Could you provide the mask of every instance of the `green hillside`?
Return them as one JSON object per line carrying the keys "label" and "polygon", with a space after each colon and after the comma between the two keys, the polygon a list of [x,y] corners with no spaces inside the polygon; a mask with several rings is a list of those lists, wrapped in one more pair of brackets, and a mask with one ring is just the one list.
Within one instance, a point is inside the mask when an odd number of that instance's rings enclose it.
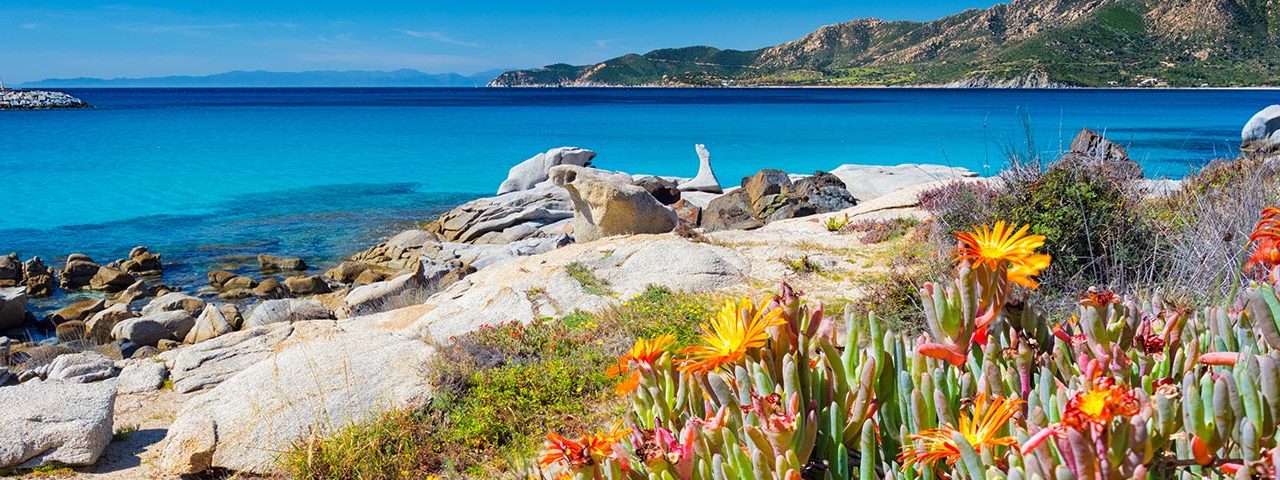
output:
{"label": "green hillside", "polygon": [[667,85],[672,86],[770,85],[912,85],[945,84],[964,86],[1254,86],[1280,83],[1280,0],[1020,0],[986,9],[967,10],[932,22],[885,21],[866,19],[825,26],[796,41],[752,51],[724,50],[704,46],[656,50],[642,55],[631,54],[587,66],[553,65],[540,69],[505,72],[490,84],[496,86],[558,85],[575,86]]}

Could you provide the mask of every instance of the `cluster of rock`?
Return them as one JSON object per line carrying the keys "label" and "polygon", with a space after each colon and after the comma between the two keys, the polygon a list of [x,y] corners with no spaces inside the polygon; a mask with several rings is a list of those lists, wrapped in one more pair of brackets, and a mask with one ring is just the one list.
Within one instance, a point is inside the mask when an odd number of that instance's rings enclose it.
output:
{"label": "cluster of rock", "polygon": [[[0,281],[15,291],[31,288],[32,279],[98,295],[53,312],[46,319],[57,325],[56,342],[10,347],[6,338],[0,348],[0,406],[11,398],[27,398],[25,406],[10,413],[0,408],[0,447],[17,441],[23,448],[0,450],[0,466],[81,465],[93,463],[110,440],[113,404],[118,395],[147,395],[167,383],[186,400],[168,431],[157,466],[166,475],[196,474],[216,468],[259,474],[273,474],[277,454],[310,435],[321,435],[390,408],[412,408],[425,402],[432,389],[421,369],[437,344],[483,325],[562,314],[565,308],[598,309],[645,290],[659,274],[672,289],[710,291],[742,282],[752,263],[733,249],[678,238],[632,235],[669,232],[680,227],[715,229],[760,227],[769,222],[848,208],[879,191],[879,180],[906,181],[925,168],[910,166],[877,176],[852,166],[804,177],[764,169],[725,192],[712,170],[708,149],[698,144],[699,169],[696,178],[633,175],[591,168],[596,153],[571,146],[544,152],[514,167],[494,197],[475,200],[446,213],[425,229],[404,231],[317,275],[303,259],[259,255],[257,272],[215,270],[208,273],[208,285],[188,294],[155,282],[162,269],[159,256],[139,247],[124,259],[102,265],[83,255],[72,255],[58,273],[35,258],[19,265],[16,255],[0,260]],[[605,282],[616,296],[591,293],[564,268],[571,263],[585,266]],[[58,412],[75,431],[58,430],[62,417],[38,415],[67,408],[62,399],[84,402],[84,411]],[[0,313],[24,310],[0,288]],[[968,175],[972,172],[948,170],[920,175]],[[618,235],[605,248],[590,241]],[[7,429],[10,418],[22,428]]]}
{"label": "cluster of rock", "polygon": [[90,105],[83,101],[70,95],[60,92],[29,90],[8,90],[0,89],[0,110],[22,110],[57,109],[90,108]]}

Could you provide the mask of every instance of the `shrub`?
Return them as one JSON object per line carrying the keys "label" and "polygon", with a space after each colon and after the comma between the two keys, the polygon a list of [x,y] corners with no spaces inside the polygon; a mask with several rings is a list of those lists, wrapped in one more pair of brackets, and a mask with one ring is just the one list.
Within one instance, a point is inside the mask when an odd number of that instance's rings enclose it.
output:
{"label": "shrub", "polygon": [[1280,177],[1274,167],[1259,159],[1246,158],[1237,160],[1212,162],[1199,172],[1186,178],[1182,189],[1151,202],[1151,215],[1162,229],[1161,234],[1169,239],[1166,258],[1170,268],[1163,283],[1166,289],[1179,289],[1200,300],[1224,296],[1246,280],[1239,269],[1246,257],[1245,241],[1257,220],[1257,212],[1267,205],[1275,204],[1280,198]]}
{"label": "shrub", "polygon": [[879,244],[903,236],[911,229],[921,224],[917,219],[910,217],[897,217],[886,219],[864,219],[848,223],[843,231],[863,233],[860,242],[864,244]]}

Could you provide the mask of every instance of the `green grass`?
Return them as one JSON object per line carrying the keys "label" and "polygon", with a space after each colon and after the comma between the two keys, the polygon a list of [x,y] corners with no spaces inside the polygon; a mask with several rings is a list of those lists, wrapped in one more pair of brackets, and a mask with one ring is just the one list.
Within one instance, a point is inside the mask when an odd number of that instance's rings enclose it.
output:
{"label": "green grass", "polygon": [[591,268],[580,262],[573,262],[565,266],[566,271],[572,279],[578,282],[587,293],[599,296],[610,296],[614,294],[611,290],[607,281],[598,277]]}
{"label": "green grass", "polygon": [[676,336],[678,346],[696,341],[696,327],[712,312],[714,296],[676,293],[662,287],[650,287],[644,293],[617,307],[595,314],[580,312],[527,325],[513,323],[481,328],[441,347],[430,367],[438,396],[421,409],[387,412],[369,423],[352,425],[334,433],[305,440],[281,457],[281,465],[294,479],[353,478],[363,479],[445,477],[495,478],[522,466],[539,451],[546,433],[553,431],[574,434],[617,419],[624,406],[613,390],[617,381],[602,374],[639,337],[650,338],[667,332]]}
{"label": "green grass", "polygon": [[112,441],[123,441],[128,439],[130,435],[139,429],[138,425],[134,424],[130,424],[128,425],[123,425],[114,432],[112,437]]}

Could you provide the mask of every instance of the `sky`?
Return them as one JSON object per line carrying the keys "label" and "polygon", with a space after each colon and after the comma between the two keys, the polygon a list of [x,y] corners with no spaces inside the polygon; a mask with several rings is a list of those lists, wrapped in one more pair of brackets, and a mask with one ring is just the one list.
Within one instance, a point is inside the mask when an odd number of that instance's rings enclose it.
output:
{"label": "sky", "polygon": [[995,0],[730,0],[544,0],[386,0],[382,1],[290,0],[129,0],[112,2],[62,0],[27,4],[10,3],[0,10],[0,77],[11,83],[80,76],[101,78],[212,74],[234,70],[302,71],[307,70],[385,70],[408,68],[434,73],[454,72],[469,74],[495,69],[526,68],[556,63],[589,64],[624,54],[668,47],[707,45],[723,48],[754,49],[796,39],[822,25],[868,17],[927,21],[966,9],[991,6]]}

